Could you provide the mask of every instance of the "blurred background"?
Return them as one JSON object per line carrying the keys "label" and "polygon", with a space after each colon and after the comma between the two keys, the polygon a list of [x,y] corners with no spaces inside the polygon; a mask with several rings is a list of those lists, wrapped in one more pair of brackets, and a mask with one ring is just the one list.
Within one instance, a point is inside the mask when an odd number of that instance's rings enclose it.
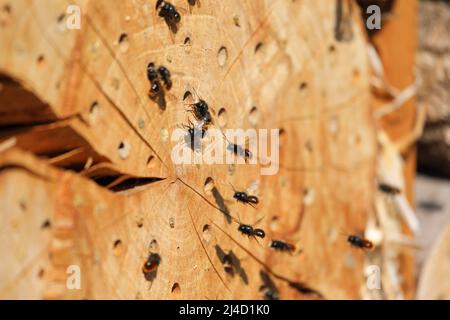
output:
{"label": "blurred background", "polygon": [[[419,105],[427,106],[427,116],[423,134],[419,140],[418,147],[418,173],[415,185],[417,211],[423,231],[418,240],[423,249],[418,251],[417,258],[417,268],[419,273],[423,271],[425,265],[428,260],[432,269],[433,255],[439,255],[440,241],[448,241],[450,229],[450,101],[450,1],[420,1],[418,22],[419,38],[417,57],[417,72],[419,87],[417,99]],[[447,258],[449,253],[449,246],[447,242]]]}

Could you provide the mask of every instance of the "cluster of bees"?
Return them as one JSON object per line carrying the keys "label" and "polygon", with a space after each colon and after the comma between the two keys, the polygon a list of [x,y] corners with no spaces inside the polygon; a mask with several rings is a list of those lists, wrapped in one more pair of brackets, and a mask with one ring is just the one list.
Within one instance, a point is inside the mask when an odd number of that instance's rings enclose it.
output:
{"label": "cluster of bees", "polygon": [[[194,152],[200,147],[194,143],[198,138],[202,139],[205,135],[208,126],[214,122],[207,102],[202,99],[198,98],[198,101],[190,105],[187,111],[191,112],[197,123],[193,124],[190,120],[188,125],[183,126],[186,130],[185,140]],[[149,97],[153,100],[158,102],[165,101],[164,96],[166,90],[170,90],[172,86],[171,73],[166,67],[162,66],[156,67],[154,62],[150,62],[147,67],[147,77],[150,83]],[[181,16],[173,4],[163,0],[158,0],[156,6],[159,16],[163,18],[171,30],[175,32],[177,25],[181,21]],[[145,278],[150,281],[154,279],[162,257],[155,253],[150,253],[142,268]],[[243,224],[239,222],[238,231],[244,235],[254,239],[259,238],[263,239],[266,235],[265,231],[248,224]],[[374,248],[372,242],[357,235],[347,235],[347,241],[351,246],[365,250]],[[238,202],[253,206],[258,204],[259,200],[257,196],[249,194],[243,191],[234,190],[233,198]],[[271,240],[269,246],[271,249],[292,254],[296,252],[296,246],[281,240]],[[242,146],[229,142],[227,149],[231,152],[246,159],[252,158],[251,152]],[[389,193],[394,193],[398,191],[385,184],[380,184],[379,189],[384,192]],[[188,0],[190,5],[195,5],[196,0]]]}
{"label": "cluster of bees", "polygon": [[181,17],[180,13],[176,10],[175,6],[168,2],[163,0],[157,0],[156,7],[157,10],[159,10],[159,16],[163,18],[165,18],[164,19],[166,23],[172,31],[173,32],[177,32],[177,24],[181,21]]}
{"label": "cluster of bees", "polygon": [[[165,94],[165,90],[170,90],[172,86],[172,83],[170,71],[165,67],[161,66],[157,68],[153,62],[150,62],[147,67],[147,77],[150,83],[149,97],[158,104],[160,108],[164,110],[166,105]],[[164,85],[164,88],[161,83],[161,81]]]}

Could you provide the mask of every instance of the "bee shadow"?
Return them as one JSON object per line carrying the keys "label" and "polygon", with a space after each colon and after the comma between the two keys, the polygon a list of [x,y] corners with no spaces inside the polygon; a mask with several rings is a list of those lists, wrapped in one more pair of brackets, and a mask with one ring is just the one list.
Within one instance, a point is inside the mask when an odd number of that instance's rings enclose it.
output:
{"label": "bee shadow", "polygon": [[246,285],[248,284],[248,277],[244,269],[242,268],[240,260],[234,253],[231,249],[227,254],[217,244],[215,247],[217,255],[219,259],[224,266],[224,271],[232,277],[236,276],[237,274]]}
{"label": "bee shadow", "polygon": [[268,273],[262,270],[260,270],[260,276],[262,283],[262,284],[259,289],[260,292],[264,292],[264,299],[267,300],[279,300],[279,291],[272,279],[270,277]]}
{"label": "bee shadow", "polygon": [[161,93],[155,96],[150,98],[157,104],[160,109],[160,110],[165,111],[167,106],[166,98],[164,93]]}
{"label": "bee shadow", "polygon": [[226,206],[225,201],[225,200],[216,187],[213,187],[211,191],[217,205],[221,211],[225,216],[228,224],[230,224],[232,220],[229,208]]}

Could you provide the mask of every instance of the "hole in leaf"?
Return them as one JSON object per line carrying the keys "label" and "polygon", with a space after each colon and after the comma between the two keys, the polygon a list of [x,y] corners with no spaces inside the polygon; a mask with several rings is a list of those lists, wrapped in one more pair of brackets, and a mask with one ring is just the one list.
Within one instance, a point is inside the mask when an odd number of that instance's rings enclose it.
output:
{"label": "hole in leaf", "polygon": [[131,150],[131,146],[128,142],[124,141],[123,141],[119,143],[118,149],[119,157],[122,159],[126,159],[129,155]]}
{"label": "hole in leaf", "polygon": [[156,239],[152,239],[149,244],[149,250],[152,251],[157,251],[158,249],[158,243]]}
{"label": "hole in leaf", "polygon": [[147,160],[147,167],[150,168],[154,167],[155,162],[154,159],[155,157],[152,155],[150,155]]}
{"label": "hole in leaf", "polygon": [[181,293],[181,289],[179,284],[178,283],[174,283],[172,287],[171,291],[173,294],[177,294],[177,295]]}
{"label": "hole in leaf", "polygon": [[203,240],[204,238],[205,242],[209,242],[210,241],[212,236],[211,233],[211,229],[209,225],[207,224],[206,223],[203,227],[202,231],[203,235]]}
{"label": "hole in leaf", "polygon": [[191,50],[192,46],[190,37],[186,37],[184,40],[184,47],[186,52],[189,53]]}
{"label": "hole in leaf", "polygon": [[122,52],[126,52],[127,51],[129,46],[128,41],[128,35],[126,33],[122,33],[119,37],[118,42],[120,49]]}
{"label": "hole in leaf", "polygon": [[250,111],[249,116],[249,122],[254,126],[256,126],[258,122],[259,118],[259,114],[258,109],[256,106],[253,106]]}
{"label": "hole in leaf", "polygon": [[40,55],[37,57],[37,61],[38,65],[40,65],[44,63],[45,59],[44,55],[40,54],[42,55]]}
{"label": "hole in leaf", "polygon": [[262,49],[263,45],[263,44],[262,42],[258,42],[255,47],[254,52],[256,53]]}
{"label": "hole in leaf", "polygon": [[51,223],[49,219],[46,219],[41,225],[41,229],[47,229],[51,227]]}
{"label": "hole in leaf", "polygon": [[228,58],[228,53],[226,47],[221,47],[218,52],[218,62],[219,66],[223,67],[226,63]]}
{"label": "hole in leaf", "polygon": [[221,108],[218,113],[218,122],[219,126],[224,127],[226,125],[227,121],[227,113],[225,108]]}
{"label": "hole in leaf", "polygon": [[307,82],[301,82],[300,86],[299,87],[300,90],[305,90],[308,86]]}
{"label": "hole in leaf", "polygon": [[124,247],[122,241],[119,239],[118,239],[114,241],[113,248],[113,253],[116,257],[121,255],[123,253]]}

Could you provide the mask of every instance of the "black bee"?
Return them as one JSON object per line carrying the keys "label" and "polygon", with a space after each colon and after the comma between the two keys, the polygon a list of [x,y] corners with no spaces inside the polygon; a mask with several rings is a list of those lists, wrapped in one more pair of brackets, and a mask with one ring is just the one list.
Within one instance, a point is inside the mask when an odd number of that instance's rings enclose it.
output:
{"label": "black bee", "polygon": [[240,224],[238,228],[238,232],[239,231],[243,234],[250,236],[252,236],[254,231],[253,227],[249,225],[241,224]]}
{"label": "black bee", "polygon": [[262,239],[265,237],[265,232],[261,229],[254,229],[252,226],[244,224],[240,224],[238,228],[238,232],[239,231],[243,234],[248,236],[249,237],[258,237]]}
{"label": "black bee", "polygon": [[160,80],[162,80],[167,90],[171,89],[172,83],[170,76],[170,73],[168,69],[162,66],[160,66],[157,70],[154,63],[150,62],[147,67],[147,77],[150,82],[149,97],[159,105],[160,109],[165,110],[166,106],[165,91],[162,85]]}
{"label": "black bee", "polygon": [[262,240],[265,236],[265,234],[264,230],[260,229],[256,228],[258,229],[254,229],[254,236],[260,237]]}
{"label": "black bee", "polygon": [[156,277],[157,270],[161,261],[161,258],[159,254],[155,253],[151,253],[148,257],[144,264],[142,268],[142,271],[146,280],[151,281]]}
{"label": "black bee", "polygon": [[355,235],[349,235],[347,238],[347,240],[352,246],[363,249],[369,249],[369,250],[373,248],[373,244],[372,242],[368,240]]}
{"label": "black bee", "polygon": [[147,67],[147,77],[150,82],[151,82],[159,77],[158,76],[155,66],[153,62],[150,62]]}
{"label": "black bee", "polygon": [[157,79],[155,79],[151,81],[151,84],[149,92],[149,96],[154,100],[155,100],[164,94],[164,92],[159,80]]}
{"label": "black bee", "polygon": [[204,121],[204,123],[208,125],[212,122],[212,118],[210,113],[208,104],[203,100],[199,98],[199,101],[191,105],[191,109],[188,111],[191,111],[196,119],[199,121]]}
{"label": "black bee", "polygon": [[158,10],[159,8],[159,16],[163,18],[166,22],[170,29],[175,33],[177,32],[177,23],[179,23],[181,19],[181,15],[179,13],[176,9],[174,5],[166,1],[162,0],[158,0],[156,4],[156,9]]}
{"label": "black bee", "polygon": [[239,202],[245,203],[246,204],[255,205],[259,203],[259,200],[257,196],[252,195],[248,195],[246,192],[242,191],[237,191],[231,183],[230,184],[230,185],[233,189],[234,193],[233,198],[237,200]]}
{"label": "black bee", "polygon": [[379,183],[378,188],[381,191],[388,194],[392,195],[396,195],[402,192],[401,191],[399,188],[389,185],[385,183]]}
{"label": "black bee", "polygon": [[158,68],[158,72],[160,77],[164,83],[167,90],[170,90],[171,86],[172,88],[172,83],[170,71],[165,67],[163,66],[161,66]]}
{"label": "black bee", "polygon": [[165,110],[167,105],[164,90],[159,80],[158,79],[154,79],[151,83],[150,89],[148,94],[150,98],[151,99],[158,104],[158,105],[161,110]]}
{"label": "black bee", "polygon": [[259,203],[259,199],[255,196],[249,195],[247,193],[238,191],[235,191],[233,198],[240,202],[244,203],[253,204],[257,204]]}
{"label": "black bee", "polygon": [[296,249],[296,248],[294,245],[284,242],[280,240],[272,240],[270,244],[270,248],[271,248],[278,251],[287,252],[293,253]]}
{"label": "black bee", "polygon": [[169,70],[165,67],[161,66],[156,70],[155,64],[152,62],[148,64],[147,69],[147,77],[150,82],[153,82],[158,79],[158,76],[163,81],[166,88],[166,89],[170,90],[170,89],[172,85],[171,74]]}

